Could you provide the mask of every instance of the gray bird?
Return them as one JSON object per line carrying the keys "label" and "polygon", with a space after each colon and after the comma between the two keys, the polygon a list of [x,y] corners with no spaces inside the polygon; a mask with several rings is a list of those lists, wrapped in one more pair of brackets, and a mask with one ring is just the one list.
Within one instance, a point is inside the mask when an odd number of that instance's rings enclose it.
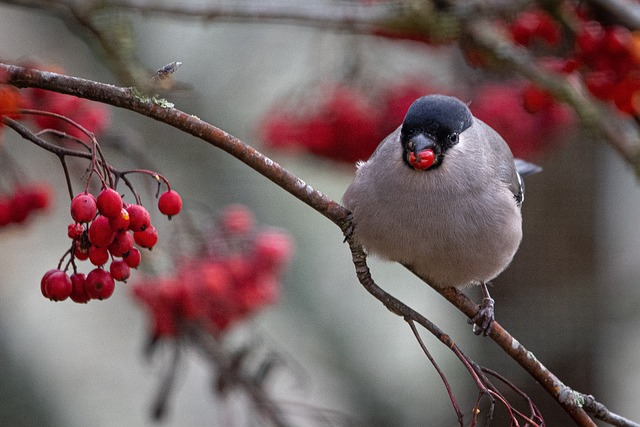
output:
{"label": "gray bird", "polygon": [[474,332],[488,334],[493,322],[493,302],[488,293],[486,283],[496,277],[509,265],[522,240],[522,223],[520,207],[524,197],[522,175],[539,171],[539,167],[514,158],[506,143],[497,132],[472,115],[467,105],[455,98],[442,95],[428,95],[418,99],[411,105],[401,126],[382,141],[368,161],[358,163],[355,177],[343,196],[343,203],[352,213],[352,235],[369,253],[403,264],[434,287],[464,287],[476,284],[482,285],[484,296],[480,311],[469,321],[480,325]]}

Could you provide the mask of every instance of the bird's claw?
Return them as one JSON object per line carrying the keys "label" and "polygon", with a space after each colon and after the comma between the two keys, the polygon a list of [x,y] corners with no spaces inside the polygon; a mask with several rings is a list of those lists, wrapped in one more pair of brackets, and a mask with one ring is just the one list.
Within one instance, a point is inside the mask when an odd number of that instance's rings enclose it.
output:
{"label": "bird's claw", "polygon": [[346,220],[345,221],[342,225],[342,229],[344,236],[344,238],[343,243],[350,239],[352,237],[355,227],[353,223],[353,214],[349,213]]}
{"label": "bird's claw", "polygon": [[473,334],[487,336],[491,331],[495,317],[494,312],[494,300],[489,297],[484,297],[478,311],[472,318],[468,319],[468,323],[473,325]]}

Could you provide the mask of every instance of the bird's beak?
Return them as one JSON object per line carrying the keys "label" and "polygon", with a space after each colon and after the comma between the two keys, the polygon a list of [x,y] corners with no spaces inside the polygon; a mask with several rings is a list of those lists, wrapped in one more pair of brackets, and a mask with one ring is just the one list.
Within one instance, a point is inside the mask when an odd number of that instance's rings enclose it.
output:
{"label": "bird's beak", "polygon": [[417,134],[409,140],[408,148],[411,150],[408,153],[408,161],[414,169],[425,170],[432,166],[435,161],[435,155],[434,148],[436,144],[434,140],[422,134]]}

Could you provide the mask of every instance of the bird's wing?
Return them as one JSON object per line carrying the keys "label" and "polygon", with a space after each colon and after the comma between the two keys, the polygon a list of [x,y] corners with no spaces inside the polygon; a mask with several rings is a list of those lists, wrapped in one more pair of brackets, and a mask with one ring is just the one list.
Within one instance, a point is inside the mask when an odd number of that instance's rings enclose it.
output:
{"label": "bird's wing", "polygon": [[484,138],[492,155],[490,158],[493,162],[489,166],[493,168],[499,179],[506,184],[512,193],[517,204],[520,206],[524,199],[524,184],[518,167],[523,167],[524,175],[535,172],[534,168],[537,166],[519,159],[514,159],[510,149],[505,141],[497,132],[480,120],[475,118],[476,123],[480,123],[480,127],[484,132]]}

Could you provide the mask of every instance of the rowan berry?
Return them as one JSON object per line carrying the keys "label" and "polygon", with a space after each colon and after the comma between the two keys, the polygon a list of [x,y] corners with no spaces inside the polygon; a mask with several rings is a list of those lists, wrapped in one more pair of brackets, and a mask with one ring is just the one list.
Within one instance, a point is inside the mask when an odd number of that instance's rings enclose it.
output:
{"label": "rowan berry", "polygon": [[108,218],[116,218],[120,216],[123,205],[122,199],[119,193],[115,190],[111,188],[104,188],[99,194],[97,198],[97,206],[99,213]]}
{"label": "rowan berry", "polygon": [[130,221],[128,229],[137,232],[144,231],[148,226],[149,228],[151,222],[149,212],[141,205],[133,204],[128,206],[127,204],[126,209],[129,215]]}
{"label": "rowan berry", "polygon": [[168,216],[169,220],[173,215],[177,215],[181,211],[182,205],[182,201],[181,196],[177,192],[173,190],[169,190],[161,195],[158,201],[158,207],[161,213]]}
{"label": "rowan berry", "polygon": [[101,300],[109,298],[114,293],[115,285],[113,278],[110,273],[101,268],[96,268],[87,275],[86,280],[85,288],[88,296],[93,299],[97,299]]}
{"label": "rowan berry", "polygon": [[70,213],[75,222],[84,223],[90,222],[95,218],[97,211],[97,203],[94,196],[86,192],[84,193],[80,193],[74,197],[71,203]]}
{"label": "rowan berry", "polygon": [[158,239],[158,233],[154,226],[150,225],[142,231],[134,232],[134,237],[135,243],[144,248],[151,249],[157,243]]}

